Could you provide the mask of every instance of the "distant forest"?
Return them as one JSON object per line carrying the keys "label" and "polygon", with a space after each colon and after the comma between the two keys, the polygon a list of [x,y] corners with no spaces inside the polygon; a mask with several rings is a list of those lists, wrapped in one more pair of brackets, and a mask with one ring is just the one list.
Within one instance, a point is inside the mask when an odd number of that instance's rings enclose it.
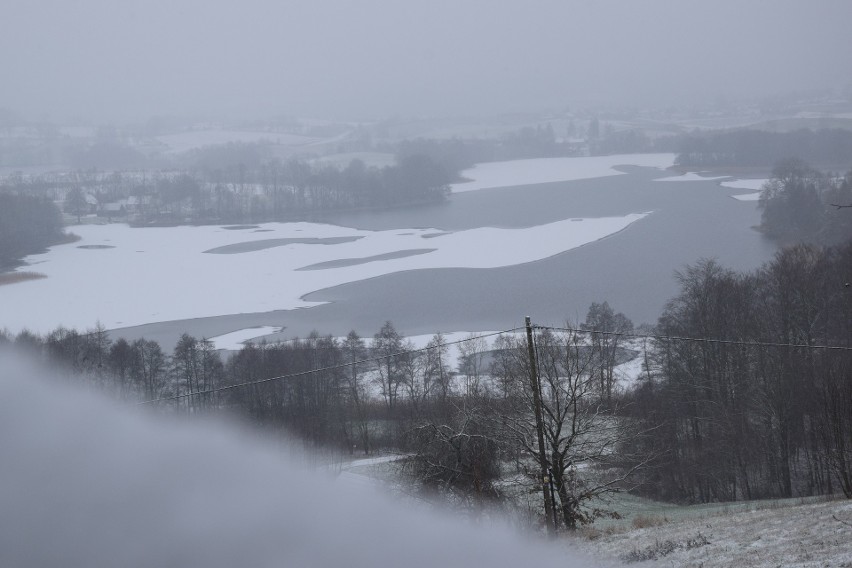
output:
{"label": "distant forest", "polygon": [[96,214],[109,220],[122,220],[141,226],[198,223],[233,223],[304,220],[319,212],[439,203],[449,196],[449,184],[462,180],[461,171],[479,162],[576,155],[591,151],[647,151],[661,149],[639,132],[591,132],[593,147],[557,138],[551,126],[527,127],[493,139],[409,140],[378,149],[395,153],[395,165],[377,168],[356,159],[343,168],[301,159],[278,160],[272,157],[267,143],[232,143],[195,149],[178,158],[171,167],[150,171],[146,168],[156,164],[129,145],[114,140],[98,142],[72,151],[73,162],[82,166],[72,171],[34,175],[13,174],[0,183],[0,192],[36,196],[63,203],[66,213],[80,221],[83,216]]}
{"label": "distant forest", "polygon": [[356,160],[343,170],[330,166],[313,166],[301,160],[273,161],[249,167],[242,163],[207,169],[158,172],[116,172],[80,171],[70,173],[8,178],[0,188],[0,192],[25,195],[35,195],[65,203],[66,213],[79,218],[93,213],[109,219],[129,220],[131,224],[146,225],[280,221],[301,220],[314,212],[371,207],[390,207],[440,202],[447,197],[453,173],[423,155],[402,157],[397,165],[383,168],[368,167]]}
{"label": "distant forest", "polygon": [[780,161],[773,169],[771,178],[763,187],[759,203],[762,213],[761,229],[765,234],[786,244],[806,242],[828,245],[844,243],[852,239],[852,170],[842,176],[822,173],[797,158]]}
{"label": "distant forest", "polygon": [[825,129],[817,130],[801,129],[793,132],[781,133],[745,129],[717,132],[713,131],[689,135],[682,138],[675,164],[684,167],[770,167],[779,161],[791,157],[795,157],[815,165],[834,167],[845,166],[852,163],[852,131],[841,129]]}
{"label": "distant forest", "polygon": [[62,217],[57,207],[47,199],[23,195],[0,193],[0,271],[12,268],[25,255],[42,250],[51,245],[60,243],[68,238],[63,231]]}

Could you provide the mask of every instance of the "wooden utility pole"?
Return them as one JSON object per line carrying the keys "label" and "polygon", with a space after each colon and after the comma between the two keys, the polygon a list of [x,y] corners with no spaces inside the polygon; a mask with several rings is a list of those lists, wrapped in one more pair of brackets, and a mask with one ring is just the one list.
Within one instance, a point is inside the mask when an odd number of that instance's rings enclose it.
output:
{"label": "wooden utility pole", "polygon": [[525,321],[530,370],[530,379],[533,396],[534,410],[539,451],[540,473],[540,481],[543,493],[546,523],[549,535],[555,534],[554,515],[551,498],[549,473],[545,449],[544,431],[542,415],[540,385],[537,370],[534,344],[530,317],[526,316]]}

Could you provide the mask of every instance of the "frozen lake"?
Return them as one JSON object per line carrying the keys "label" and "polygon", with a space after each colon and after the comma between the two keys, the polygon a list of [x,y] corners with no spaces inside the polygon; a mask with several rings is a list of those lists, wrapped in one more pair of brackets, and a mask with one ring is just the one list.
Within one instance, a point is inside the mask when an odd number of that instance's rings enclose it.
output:
{"label": "frozen lake", "polygon": [[[454,194],[449,203],[423,208],[327,216],[322,223],[274,224],[234,231],[216,227],[183,227],[164,229],[129,229],[122,226],[73,228],[84,240],[31,258],[29,270],[47,273],[48,278],[0,288],[0,326],[44,331],[60,324],[91,328],[97,319],[127,338],[144,336],[171,345],[182,332],[209,337],[255,327],[284,328],[280,336],[304,335],[314,329],[340,336],[352,329],[370,337],[389,319],[405,334],[503,329],[520,325],[527,314],[540,323],[560,324],[567,318],[583,318],[590,302],[605,300],[638,323],[656,321],[665,301],[678,291],[673,272],[702,257],[714,257],[728,267],[750,269],[771,258],[776,248],[750,228],[760,222],[756,203],[730,199],[744,190],[719,186],[719,181],[688,177],[688,183],[654,181],[672,175],[655,167],[626,166],[601,177],[502,187]],[[649,165],[666,163],[657,155]],[[78,248],[104,244],[113,248]]]}

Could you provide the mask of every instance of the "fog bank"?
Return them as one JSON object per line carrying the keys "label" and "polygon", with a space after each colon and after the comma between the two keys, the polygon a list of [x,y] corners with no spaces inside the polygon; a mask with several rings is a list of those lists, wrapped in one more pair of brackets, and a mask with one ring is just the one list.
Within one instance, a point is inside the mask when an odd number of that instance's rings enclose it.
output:
{"label": "fog bank", "polygon": [[573,564],[566,550],[526,541],[499,529],[479,530],[443,516],[419,512],[333,482],[326,474],[299,469],[288,462],[286,452],[276,451],[221,425],[178,424],[46,380],[36,368],[0,351],[0,481],[0,565],[7,567],[32,566],[141,567],[250,567],[513,566],[589,566],[589,561],[578,557]]}

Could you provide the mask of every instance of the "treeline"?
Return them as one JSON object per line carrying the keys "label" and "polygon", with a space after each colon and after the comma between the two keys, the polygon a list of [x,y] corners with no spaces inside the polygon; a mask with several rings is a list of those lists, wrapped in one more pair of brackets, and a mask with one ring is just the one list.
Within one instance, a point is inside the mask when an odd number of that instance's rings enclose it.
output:
{"label": "treeline", "polygon": [[248,344],[227,358],[208,341],[183,334],[172,349],[142,338],[130,342],[121,337],[113,341],[102,325],[85,331],[60,327],[42,336],[24,330],[15,336],[0,330],[0,346],[8,345],[67,372],[73,377],[128,402],[157,401],[154,406],[189,415],[222,411],[235,411],[256,426],[297,435],[309,445],[324,446],[368,454],[379,448],[405,448],[407,430],[440,406],[440,415],[446,415],[460,395],[484,392],[486,342],[471,338],[471,343],[462,347],[466,377],[464,393],[457,391],[458,375],[451,362],[443,337],[438,333],[424,350],[417,350],[388,322],[371,338],[365,340],[353,331],[341,340],[315,332],[304,338],[272,343]]}
{"label": "treeline", "polygon": [[678,138],[674,136],[650,138],[641,128],[617,131],[606,127],[602,133],[599,128],[590,128],[591,132],[583,139],[559,139],[551,126],[525,127],[493,139],[464,139],[456,138],[443,140],[427,139],[406,140],[397,145],[397,156],[426,155],[450,171],[458,172],[471,167],[476,163],[536,158],[559,157],[629,153],[674,152],[678,144]]}
{"label": "treeline", "polygon": [[54,203],[46,199],[22,195],[0,193],[0,271],[11,268],[23,257],[29,254],[40,252],[48,246],[61,242],[67,237],[63,232],[61,213]]}
{"label": "treeline", "polygon": [[[403,141],[396,145],[396,152],[398,156],[424,155],[455,173],[471,167],[477,163],[521,159],[577,155],[582,152],[581,148],[558,140],[551,125],[546,126],[528,127],[491,139],[467,138],[437,139],[416,139]],[[453,181],[462,181],[458,177]]]}
{"label": "treeline", "polygon": [[852,131],[841,129],[825,129],[817,130],[801,129],[793,132],[781,133],[747,129],[741,130],[702,133],[683,137],[675,161],[676,165],[687,167],[770,167],[780,160],[793,156],[814,164],[836,167],[840,165],[852,163]]}
{"label": "treeline", "polygon": [[773,169],[771,179],[763,186],[759,204],[762,211],[761,230],[767,235],[784,243],[807,242],[829,245],[839,244],[852,239],[852,169],[844,176],[823,173],[796,159],[788,159],[780,162]]}
{"label": "treeline", "polygon": [[456,174],[423,155],[407,155],[401,157],[396,165],[382,168],[369,167],[357,159],[343,169],[327,166],[316,166],[301,160],[280,161],[274,160],[251,167],[242,162],[189,171],[150,172],[114,172],[80,171],[62,175],[20,176],[8,178],[0,189],[4,193],[38,195],[65,201],[66,213],[78,217],[88,214],[97,214],[111,219],[126,218],[136,224],[223,223],[302,220],[317,212],[374,207],[384,207],[441,202],[449,193],[448,185]]}
{"label": "treeline", "polygon": [[692,503],[841,493],[852,499],[852,267],[852,242],[832,249],[801,245],[780,251],[775,259],[756,272],[740,273],[722,268],[714,261],[702,261],[680,273],[681,293],[668,303],[655,331],[662,336],[715,339],[711,341],[657,340],[642,384],[631,397],[633,416],[648,423],[647,446],[635,451],[665,456],[645,476],[644,492],[656,498]]}
{"label": "treeline", "polygon": [[[492,345],[482,337],[471,336],[458,345],[458,367],[454,363],[444,337],[437,333],[424,349],[416,349],[388,322],[368,341],[352,332],[343,340],[315,333],[306,338],[271,344],[247,345],[224,361],[210,343],[184,334],[170,352],[147,339],[111,341],[102,325],[82,333],[61,327],[43,336],[23,332],[14,337],[0,334],[0,340],[48,361],[82,380],[128,401],[155,401],[152,405],[189,416],[222,411],[235,412],[263,429],[293,433],[310,446],[331,446],[344,451],[369,453],[385,447],[417,453],[412,468],[423,488],[439,488],[469,506],[492,502],[512,503],[515,498],[499,489],[499,480],[507,473],[521,478],[524,486],[539,487],[538,456],[528,442],[533,428],[527,343],[513,334],[501,336]],[[611,488],[610,484],[577,485],[577,463],[608,464],[607,476],[623,471],[612,463],[610,447],[632,427],[608,425],[606,436],[588,435],[618,414],[619,391],[615,366],[630,358],[619,337],[590,331],[582,342],[574,332],[537,331],[542,376],[545,386],[544,404],[549,413],[548,444],[559,452],[544,458],[552,462],[555,502],[562,503],[561,525],[573,528],[600,514],[584,508],[587,501]],[[593,304],[584,327],[620,332],[632,330],[632,323],[605,304]]]}

